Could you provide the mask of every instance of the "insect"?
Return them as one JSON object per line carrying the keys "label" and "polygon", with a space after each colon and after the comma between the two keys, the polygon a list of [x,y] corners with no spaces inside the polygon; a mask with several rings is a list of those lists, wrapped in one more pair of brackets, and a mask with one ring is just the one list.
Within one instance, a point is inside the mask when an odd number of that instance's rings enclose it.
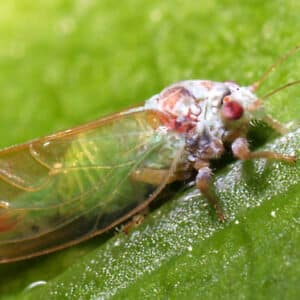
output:
{"label": "insect", "polygon": [[[294,162],[297,157],[266,151],[250,152],[247,140],[247,132],[253,120],[262,120],[280,133],[286,132],[285,127],[264,112],[262,101],[283,89],[300,81],[289,83],[260,98],[254,93],[275,67],[300,48],[298,46],[279,59],[257,82],[249,86],[241,86],[234,82],[215,82],[207,80],[188,80],[171,85],[145,102],[143,106],[131,109],[82,126],[5,149],[0,152],[0,263],[6,263],[49,253],[76,244],[108,230],[136,215],[147,207],[168,184],[180,180],[195,179],[195,184],[211,205],[215,208],[218,219],[223,222],[225,218],[220,204],[213,191],[212,184],[213,177],[210,162],[221,157],[225,151],[224,145],[230,145],[234,156],[239,159],[263,158]],[[196,178],[192,177],[196,170]]]}

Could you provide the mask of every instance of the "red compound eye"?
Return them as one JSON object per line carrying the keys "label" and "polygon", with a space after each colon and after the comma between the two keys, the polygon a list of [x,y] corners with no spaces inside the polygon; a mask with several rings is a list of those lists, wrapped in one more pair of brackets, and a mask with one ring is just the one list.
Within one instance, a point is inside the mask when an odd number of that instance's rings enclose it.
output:
{"label": "red compound eye", "polygon": [[224,118],[230,120],[237,120],[241,118],[244,112],[244,110],[242,106],[236,101],[229,101],[231,102],[224,103],[223,107],[222,105],[221,113]]}

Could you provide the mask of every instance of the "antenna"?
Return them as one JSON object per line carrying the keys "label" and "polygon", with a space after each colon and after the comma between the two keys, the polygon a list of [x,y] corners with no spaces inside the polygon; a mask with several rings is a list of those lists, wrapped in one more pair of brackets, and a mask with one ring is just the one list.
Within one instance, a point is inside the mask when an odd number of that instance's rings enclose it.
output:
{"label": "antenna", "polygon": [[264,100],[265,100],[271,96],[291,86],[295,85],[300,84],[300,80],[295,80],[297,81],[293,81],[283,85],[276,89],[268,93],[259,99]]}
{"label": "antenna", "polygon": [[[274,70],[291,56],[299,50],[300,50],[300,44],[290,50],[278,59],[274,64],[270,66],[267,70],[260,78],[250,86],[250,88],[252,91],[256,91],[265,80]],[[292,85],[291,83],[287,85],[289,86]],[[275,91],[274,92],[275,94]]]}

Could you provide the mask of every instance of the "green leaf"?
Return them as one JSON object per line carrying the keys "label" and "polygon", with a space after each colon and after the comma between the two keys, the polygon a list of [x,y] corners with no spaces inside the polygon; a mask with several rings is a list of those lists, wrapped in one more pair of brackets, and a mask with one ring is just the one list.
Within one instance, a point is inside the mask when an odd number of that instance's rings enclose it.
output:
{"label": "green leaf", "polygon": [[[115,3],[111,1],[68,1],[56,0],[37,2],[23,0],[16,2],[6,0],[0,2],[0,65],[1,145],[6,146],[82,123],[141,102],[173,81],[195,78],[218,80],[234,80],[242,84],[249,84],[257,79],[277,57],[299,43],[299,35],[295,29],[299,23],[299,3],[294,1],[249,1],[241,3],[234,1],[142,1],[132,0]],[[220,164],[216,173],[216,189],[228,218],[225,224],[218,223],[214,213],[195,189],[180,190],[172,199],[155,208],[146,218],[145,222],[128,235],[114,231],[72,248],[46,256],[22,262],[0,266],[0,299],[107,299],[169,299],[242,299],[246,298],[265,299],[297,299],[299,294],[300,260],[298,255],[300,246],[299,215],[300,176],[299,163],[292,165],[259,160],[252,162],[225,162]],[[300,103],[296,87],[273,97],[266,104],[266,109],[282,122],[299,120]],[[300,152],[299,129],[277,140],[266,127],[261,127],[250,135],[255,148],[269,141],[267,148],[284,153]],[[259,96],[290,80],[298,79],[299,58],[291,58],[275,71],[262,87]]]}
{"label": "green leaf", "polygon": [[[222,200],[228,220],[225,224],[218,223],[201,195],[194,188],[182,193],[147,217],[146,222],[129,235],[119,233],[55,279],[50,281],[44,286],[25,293],[27,299],[43,299],[46,294],[51,299],[98,299],[113,296],[117,299],[167,299],[196,299],[203,298],[214,299],[220,297],[227,299],[237,299],[250,296],[254,291],[263,298],[280,299],[295,299],[300,290],[297,284],[300,270],[298,250],[300,245],[299,224],[300,219],[299,206],[300,179],[299,166],[291,166],[280,163],[271,163],[263,160],[251,162],[235,162],[216,176],[216,185],[219,196]],[[300,147],[300,129],[272,143],[267,149],[289,153]]]}

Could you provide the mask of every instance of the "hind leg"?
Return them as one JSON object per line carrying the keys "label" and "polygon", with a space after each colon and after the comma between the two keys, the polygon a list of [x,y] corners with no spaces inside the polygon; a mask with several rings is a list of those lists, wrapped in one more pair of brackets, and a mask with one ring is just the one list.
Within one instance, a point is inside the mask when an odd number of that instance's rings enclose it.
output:
{"label": "hind leg", "polygon": [[167,184],[171,183],[175,181],[181,181],[189,178],[191,173],[187,172],[179,172],[172,174],[171,175],[169,170],[159,169],[141,168],[143,169],[138,169],[134,171],[131,175],[131,178],[135,181],[143,182],[157,186],[161,184],[167,177],[168,179]]}
{"label": "hind leg", "polygon": [[141,224],[142,224],[145,218],[145,217],[149,212],[149,211],[148,207],[144,209],[144,210],[137,214],[132,217],[132,219],[122,226],[120,230],[124,233],[127,234],[128,234],[132,231],[131,230],[137,227]]}
{"label": "hind leg", "polygon": [[[131,179],[135,181],[147,183],[155,186],[159,186],[167,177],[168,179],[167,184],[177,181],[184,180],[190,177],[190,172],[179,172],[171,175],[169,170],[159,169],[141,168],[143,169],[138,169],[131,173]],[[132,217],[133,218],[120,229],[126,234],[127,234],[134,228],[140,225],[149,211],[148,206],[140,212]]]}

